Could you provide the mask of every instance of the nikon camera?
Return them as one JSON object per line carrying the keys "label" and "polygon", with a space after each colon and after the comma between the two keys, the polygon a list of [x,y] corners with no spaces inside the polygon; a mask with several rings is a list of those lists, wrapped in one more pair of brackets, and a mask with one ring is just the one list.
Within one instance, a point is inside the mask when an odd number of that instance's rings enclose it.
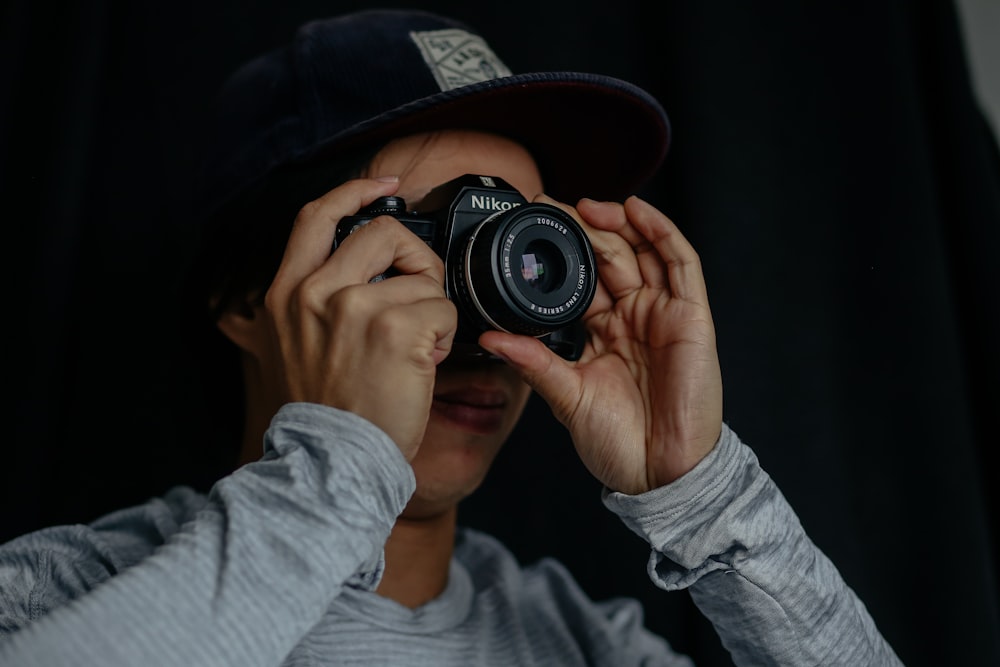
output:
{"label": "nikon camera", "polygon": [[[530,202],[499,177],[466,174],[433,189],[422,202],[423,211],[408,211],[403,197],[380,197],[354,215],[344,217],[337,226],[334,250],[349,234],[381,215],[391,215],[426,242],[444,261],[446,294],[458,309],[458,328],[453,347],[453,356],[489,357],[488,353],[476,344],[480,333],[490,328],[538,338],[560,356],[571,361],[580,358],[586,337],[581,320],[594,298],[597,277],[593,251],[585,232],[571,216],[555,206]],[[387,273],[372,280],[385,279]]]}

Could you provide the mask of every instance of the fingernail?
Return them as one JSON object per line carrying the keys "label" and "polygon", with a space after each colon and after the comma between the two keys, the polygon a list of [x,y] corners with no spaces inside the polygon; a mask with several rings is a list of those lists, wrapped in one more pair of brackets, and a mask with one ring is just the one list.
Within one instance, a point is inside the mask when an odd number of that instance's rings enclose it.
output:
{"label": "fingernail", "polygon": [[579,201],[582,203],[586,202],[587,205],[598,207],[614,207],[619,205],[614,202],[596,200],[589,198],[584,197]]}
{"label": "fingernail", "polygon": [[399,176],[388,175],[379,176],[375,177],[375,180],[381,182],[390,183],[399,182]]}

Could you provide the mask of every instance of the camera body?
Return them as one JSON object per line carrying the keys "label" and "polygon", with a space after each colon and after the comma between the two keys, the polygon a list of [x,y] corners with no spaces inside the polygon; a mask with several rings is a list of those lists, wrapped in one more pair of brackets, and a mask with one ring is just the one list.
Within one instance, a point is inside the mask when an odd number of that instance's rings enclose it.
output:
{"label": "camera body", "polygon": [[[458,309],[458,329],[451,354],[487,358],[489,354],[476,344],[480,333],[491,328],[538,338],[563,358],[575,361],[582,352],[585,334],[581,320],[595,296],[597,277],[593,251],[585,232],[573,218],[557,206],[528,202],[519,192],[497,176],[466,174],[435,188],[422,200],[422,212],[408,211],[403,197],[381,197],[354,215],[344,217],[337,226],[334,250],[353,232],[380,215],[391,215],[422,239],[442,258],[445,268],[445,291]],[[372,280],[387,278],[388,272]]]}

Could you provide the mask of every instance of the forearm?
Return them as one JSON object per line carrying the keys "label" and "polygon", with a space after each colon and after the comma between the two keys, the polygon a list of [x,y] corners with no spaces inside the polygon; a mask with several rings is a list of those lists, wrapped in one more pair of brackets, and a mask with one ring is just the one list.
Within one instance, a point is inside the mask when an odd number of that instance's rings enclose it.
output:
{"label": "forearm", "polygon": [[866,609],[826,556],[809,540],[794,512],[751,451],[725,426],[721,439],[709,457],[677,482],[638,497],[606,493],[605,503],[653,547],[649,568],[654,583],[669,591],[688,587],[695,603],[712,622],[737,664],[852,666],[901,664],[882,637]]}
{"label": "forearm", "polygon": [[348,580],[371,587],[377,578],[382,546],[413,488],[412,470],[385,435],[353,415],[302,404],[284,407],[268,432],[268,454],[259,462],[245,466],[214,486],[208,506],[150,557],[105,582],[90,593],[46,615],[9,637],[0,647],[0,663],[22,665],[82,664],[119,665],[276,665],[319,618],[331,600]]}

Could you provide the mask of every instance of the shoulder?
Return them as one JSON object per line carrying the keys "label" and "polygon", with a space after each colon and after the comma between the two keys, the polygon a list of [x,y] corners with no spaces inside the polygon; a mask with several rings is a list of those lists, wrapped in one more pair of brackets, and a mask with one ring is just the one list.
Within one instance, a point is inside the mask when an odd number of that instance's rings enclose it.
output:
{"label": "shoulder", "polygon": [[187,487],[175,487],[162,496],[153,498],[143,503],[109,513],[88,524],[77,524],[48,527],[21,536],[0,547],[0,554],[9,555],[17,553],[45,552],[57,558],[99,558],[107,561],[110,568],[125,567],[144,557],[178,531],[179,527],[191,519],[206,503],[206,497]]}
{"label": "shoulder", "polygon": [[187,488],[175,488],[160,497],[135,506],[110,513],[91,523],[48,527],[16,538],[0,547],[0,614],[7,626],[15,617],[34,618],[81,595],[149,555],[172,535],[205,504],[205,497]]}
{"label": "shoulder", "polygon": [[207,503],[207,496],[181,485],[168,490],[164,495],[153,498],[143,503],[107,514],[82,529],[97,542],[115,551],[125,567],[146,556],[177,532],[181,526],[191,520]]}

